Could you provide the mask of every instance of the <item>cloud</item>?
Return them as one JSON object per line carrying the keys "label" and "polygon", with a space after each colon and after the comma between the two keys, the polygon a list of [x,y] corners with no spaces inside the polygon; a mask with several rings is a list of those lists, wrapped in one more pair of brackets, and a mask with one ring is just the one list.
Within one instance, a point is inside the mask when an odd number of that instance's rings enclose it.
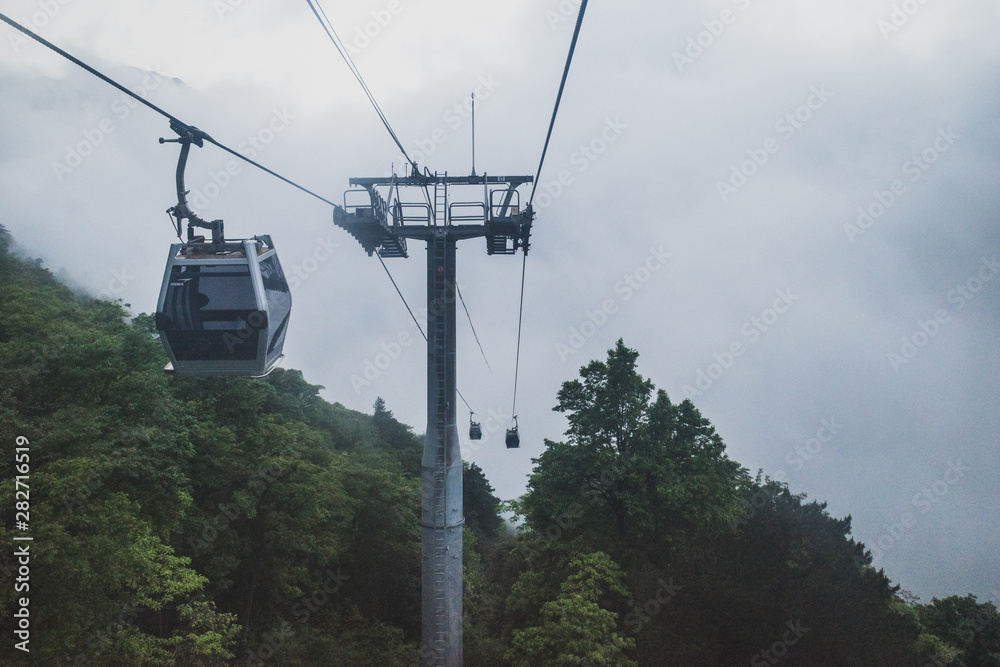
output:
{"label": "cloud", "polygon": [[[789,484],[854,519],[855,537],[873,545],[955,457],[963,456],[971,471],[884,555],[888,575],[923,598],[993,589],[987,573],[999,570],[994,521],[998,463],[997,321],[1000,281],[985,283],[961,307],[948,294],[976,277],[983,259],[1000,254],[996,109],[1000,8],[988,0],[924,4],[886,38],[879,26],[901,3],[688,2],[591,5],[539,187],[551,198],[540,210],[528,264],[518,403],[523,448],[511,454],[495,439],[470,452],[505,498],[519,494],[544,438],[559,439],[565,418],[550,411],[560,384],[622,337],[641,353],[640,369],[675,399],[735,341],[747,348],[695,402],[724,435],[733,457],[751,469],[787,472]],[[231,12],[207,2],[67,3],[39,31],[131,87],[153,72],[167,76],[147,93],[151,100],[234,148],[257,137],[260,162],[337,202],[352,176],[381,175],[403,162],[364,96],[305,6],[269,6],[226,0]],[[156,143],[170,132],[165,120],[139,108],[122,117],[119,93],[31,44],[14,50],[0,30],[0,220],[27,249],[99,293],[124,273],[132,278],[116,293],[139,310],[152,310],[172,234],[163,211],[172,204],[176,146]],[[517,1],[498,11],[473,3],[370,0],[327,11],[408,151],[423,150],[427,167],[455,174],[471,169],[471,124],[454,111],[484,79],[499,83],[477,109],[477,171],[500,175],[534,172],[575,17],[570,3]],[[285,267],[303,267],[327,238],[339,244],[298,288],[285,352],[329,398],[365,411],[380,394],[397,416],[423,431],[425,355],[421,344],[410,344],[360,393],[350,380],[403,334],[419,336],[379,264],[332,224],[330,207],[248,166],[219,186],[231,156],[206,147],[192,153],[188,184],[206,196],[204,215],[223,218],[231,235],[273,234]],[[481,240],[459,246],[459,280],[495,374],[485,369],[466,324],[459,322],[459,386],[480,415],[510,410],[518,308],[520,258],[486,256]],[[423,305],[423,249],[411,242],[411,259],[387,262],[412,307]],[[844,423],[843,430],[797,471],[787,460],[830,417]],[[626,300],[616,287],[662,245],[672,257]],[[943,308],[949,318],[907,363],[894,368],[890,358]],[[751,342],[743,325],[765,315],[779,289],[800,298]],[[561,357],[558,349],[610,298],[616,307],[571,355]],[[53,168],[107,120],[115,125],[70,173]],[[884,209],[859,236],[844,231],[876,202]],[[734,166],[746,180],[723,200],[717,184],[732,183]],[[13,17],[30,19],[38,4],[11,2]],[[276,113],[289,120],[280,132],[265,133]],[[615,121],[625,126],[612,143],[601,135]],[[957,137],[945,152],[937,138],[950,130]],[[679,72],[675,52],[691,59]],[[820,104],[815,89],[832,93]]]}

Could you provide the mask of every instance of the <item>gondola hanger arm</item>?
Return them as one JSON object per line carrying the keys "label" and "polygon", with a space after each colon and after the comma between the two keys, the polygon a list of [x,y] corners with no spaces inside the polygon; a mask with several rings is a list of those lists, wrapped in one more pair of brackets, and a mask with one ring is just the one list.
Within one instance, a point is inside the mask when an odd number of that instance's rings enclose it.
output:
{"label": "gondola hanger arm", "polygon": [[170,127],[180,136],[175,139],[159,138],[159,143],[181,143],[181,148],[176,173],[176,183],[178,203],[167,211],[176,221],[176,227],[179,239],[181,235],[182,220],[188,220],[188,241],[195,241],[194,227],[212,230],[212,244],[221,244],[225,242],[223,224],[223,220],[206,221],[192,211],[187,201],[188,190],[185,185],[184,175],[191,145],[203,147],[205,140],[212,141],[210,136],[196,127],[187,125],[175,119],[170,119]]}

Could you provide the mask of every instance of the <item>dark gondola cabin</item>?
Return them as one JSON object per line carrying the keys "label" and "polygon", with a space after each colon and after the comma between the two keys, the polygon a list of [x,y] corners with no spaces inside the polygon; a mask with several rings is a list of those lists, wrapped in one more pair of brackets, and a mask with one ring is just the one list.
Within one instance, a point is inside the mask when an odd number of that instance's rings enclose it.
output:
{"label": "dark gondola cabin", "polygon": [[241,376],[263,376],[270,372],[281,358],[291,307],[290,290],[269,236],[225,243],[191,242],[171,245],[155,317],[156,326],[170,360],[167,370],[186,376],[230,375]]}
{"label": "dark gondola cabin", "polygon": [[470,440],[482,440],[482,431],[481,424],[472,420],[472,416],[470,413],[470,421],[469,436]]}
{"label": "dark gondola cabin", "polygon": [[509,449],[519,448],[520,444],[520,440],[517,426],[506,431],[506,439],[505,437],[506,447]]}

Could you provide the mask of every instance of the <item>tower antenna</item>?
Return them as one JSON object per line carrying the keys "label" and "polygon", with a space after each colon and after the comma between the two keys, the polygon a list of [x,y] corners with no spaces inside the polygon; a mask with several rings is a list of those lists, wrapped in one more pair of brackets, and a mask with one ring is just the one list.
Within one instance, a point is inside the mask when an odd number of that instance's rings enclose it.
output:
{"label": "tower antenna", "polygon": [[472,176],[476,176],[475,163],[475,96],[473,91],[471,95],[472,103],[472,108],[471,110],[472,118]]}

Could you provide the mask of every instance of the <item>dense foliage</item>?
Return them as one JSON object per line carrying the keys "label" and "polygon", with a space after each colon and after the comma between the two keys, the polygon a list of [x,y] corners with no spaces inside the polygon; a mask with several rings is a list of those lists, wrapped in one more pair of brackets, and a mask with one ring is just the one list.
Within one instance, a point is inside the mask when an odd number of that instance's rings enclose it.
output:
{"label": "dense foliage", "polygon": [[[7,232],[0,227],[0,437],[9,451],[18,435],[30,441],[31,576],[29,593],[15,593],[16,563],[9,548],[0,557],[0,617],[9,629],[18,596],[30,595],[31,654],[17,652],[9,635],[0,646],[0,664],[77,665],[419,665],[420,609],[419,470],[423,442],[378,399],[371,417],[325,401],[298,371],[276,371],[266,379],[177,379],[162,373],[165,358],[148,316],[129,317],[122,305],[76,296],[36,262],[14,255]],[[546,442],[523,497],[509,504],[521,522],[515,534],[500,517],[503,507],[479,466],[465,465],[465,655],[467,665],[855,665],[1000,667],[1000,618],[995,607],[967,595],[918,605],[872,567],[870,554],[850,537],[850,518],[838,519],[777,483],[749,473],[727,457],[720,437],[689,401],[677,405],[636,372],[637,353],[619,342],[604,362],[592,362],[559,391],[556,407],[570,422],[565,442]],[[0,457],[1,543],[14,544],[14,456]]]}

